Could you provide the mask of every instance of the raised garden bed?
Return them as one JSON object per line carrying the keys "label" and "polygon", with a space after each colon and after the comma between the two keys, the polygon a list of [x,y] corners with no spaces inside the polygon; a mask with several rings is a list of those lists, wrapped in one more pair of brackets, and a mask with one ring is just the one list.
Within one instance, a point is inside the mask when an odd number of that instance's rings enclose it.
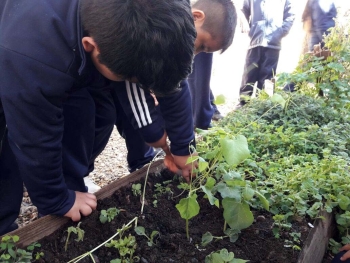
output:
{"label": "raised garden bed", "polygon": [[[255,221],[249,228],[243,230],[235,243],[231,243],[229,238],[217,239],[205,246],[201,245],[202,235],[208,231],[215,237],[220,237],[224,236],[223,230],[224,222],[222,215],[222,210],[210,205],[208,201],[202,198],[198,200],[201,210],[200,214],[189,221],[190,240],[186,238],[185,221],[181,217],[175,206],[179,201],[182,190],[177,188],[179,178],[163,168],[161,161],[157,161],[150,170],[150,176],[147,182],[145,204],[143,214],[141,214],[141,197],[133,194],[132,185],[139,183],[144,184],[144,177],[148,168],[142,169],[109,185],[97,193],[99,199],[98,210],[81,221],[80,228],[85,231],[84,240],[80,242],[75,241],[77,235],[71,233],[66,252],[64,248],[68,234],[67,229],[72,226],[76,227],[77,223],[69,222],[65,219],[50,216],[42,218],[27,226],[9,234],[12,235],[19,235],[22,247],[37,240],[42,246],[39,250],[44,252],[44,256],[37,262],[68,262],[74,258],[91,250],[109,238],[121,228],[137,217],[137,225],[145,228],[146,233],[149,237],[152,231],[158,231],[159,235],[155,235],[152,247],[148,245],[149,240],[145,237],[137,235],[133,229],[134,225],[123,234],[123,238],[130,234],[135,236],[137,245],[133,257],[144,263],[174,262],[178,263],[205,262],[205,257],[211,253],[224,248],[234,253],[235,258],[245,259],[252,263],[256,262],[283,263],[289,262],[318,263],[322,261],[330,233],[331,217],[326,215],[324,220],[315,223],[315,227],[309,234],[310,228],[305,220],[293,223],[291,231],[301,233],[299,246],[306,245],[301,252],[288,247],[285,240],[291,238],[287,232],[280,231],[281,238],[275,239],[271,229],[274,222],[269,212],[253,210]],[[103,246],[93,253],[95,262],[107,262],[120,257],[116,249]],[[113,221],[102,224],[99,219],[101,210],[115,207],[122,210]],[[91,258],[87,257],[78,262],[92,262]],[[119,239],[118,235],[115,240]]]}

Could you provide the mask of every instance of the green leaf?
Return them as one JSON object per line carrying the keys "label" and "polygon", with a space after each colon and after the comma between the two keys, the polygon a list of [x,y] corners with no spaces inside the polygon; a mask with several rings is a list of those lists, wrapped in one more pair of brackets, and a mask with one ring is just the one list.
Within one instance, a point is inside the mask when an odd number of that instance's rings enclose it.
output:
{"label": "green leaf", "polygon": [[226,101],[226,99],[224,95],[221,94],[219,95],[215,98],[214,104],[216,105],[220,105],[225,103]]}
{"label": "green leaf", "polygon": [[142,226],[138,226],[134,228],[135,231],[137,235],[141,235],[139,236],[145,235],[145,228]]}
{"label": "green leaf", "polygon": [[202,172],[207,169],[209,164],[201,157],[199,157],[198,168],[200,173],[201,172]]}
{"label": "green leaf", "polygon": [[254,219],[253,215],[248,204],[244,203],[240,203],[235,200],[236,199],[228,198],[224,198],[222,202],[222,203],[224,210],[224,218],[230,227],[230,228],[240,230],[248,227],[253,223]]}
{"label": "green leaf", "polygon": [[200,209],[199,205],[196,199],[198,195],[194,194],[192,196],[185,198],[181,199],[179,203],[179,204],[176,205],[177,210],[180,212],[180,215],[182,218],[187,220],[190,219],[198,214]]}
{"label": "green leaf", "polygon": [[220,140],[220,144],[222,147],[222,152],[224,157],[226,161],[229,165],[236,166],[246,159],[250,156],[250,152],[248,148],[247,138],[242,135],[239,135],[233,140],[227,138],[223,139]]}
{"label": "green leaf", "polygon": [[244,200],[249,201],[252,199],[255,193],[255,190],[250,187],[246,186],[243,190],[243,194],[242,192]]}
{"label": "green leaf", "polygon": [[232,187],[228,187],[225,183],[221,182],[217,184],[217,189],[219,193],[220,193],[222,198],[232,198],[239,202],[241,201],[241,188],[239,187],[234,186]]}
{"label": "green leaf", "polygon": [[189,164],[190,164],[198,160],[199,158],[199,156],[190,156],[187,160],[186,165]]}
{"label": "green leaf", "polygon": [[211,190],[215,185],[216,184],[216,180],[214,178],[210,177],[208,179],[207,177],[206,185],[205,183],[206,188]]}
{"label": "green leaf", "polygon": [[346,196],[342,195],[339,195],[338,198],[339,206],[341,209],[346,211],[350,203],[350,198]]}
{"label": "green leaf", "polygon": [[15,243],[19,241],[19,236],[17,235],[16,235],[12,236],[13,243],[14,241]]}
{"label": "green leaf", "polygon": [[231,261],[233,258],[234,260],[234,253],[232,252],[228,252],[228,250],[227,249],[223,249],[220,251],[220,255],[222,259],[226,262]]}
{"label": "green leaf", "polygon": [[260,193],[261,192],[256,191],[255,192],[259,199],[262,204],[263,208],[268,211],[269,211],[269,202],[265,197],[265,196]]}
{"label": "green leaf", "polygon": [[205,232],[207,233],[203,234],[202,238],[201,245],[204,246],[208,245],[213,239],[213,237],[211,233],[209,232]]}
{"label": "green leaf", "polygon": [[102,224],[105,224],[108,220],[107,216],[106,216],[101,213],[99,219]]}
{"label": "green leaf", "polygon": [[215,197],[214,196],[211,191],[211,189],[210,189],[205,186],[201,186],[201,188],[205,194],[206,194],[211,205],[217,205],[215,206],[219,207],[219,200]]}
{"label": "green leaf", "polygon": [[272,102],[280,104],[282,107],[283,109],[285,106],[286,102],[284,98],[279,94],[274,94],[270,99]]}
{"label": "green leaf", "polygon": [[16,259],[16,252],[11,248],[10,247],[7,251],[11,256],[12,258]]}
{"label": "green leaf", "polygon": [[230,242],[233,243],[237,241],[239,236],[240,231],[236,229],[227,228],[224,232],[230,239]]}
{"label": "green leaf", "polygon": [[225,263],[221,257],[222,256],[218,253],[213,253],[209,256],[206,256],[209,257],[209,261],[208,262],[206,257],[206,259],[205,263]]}

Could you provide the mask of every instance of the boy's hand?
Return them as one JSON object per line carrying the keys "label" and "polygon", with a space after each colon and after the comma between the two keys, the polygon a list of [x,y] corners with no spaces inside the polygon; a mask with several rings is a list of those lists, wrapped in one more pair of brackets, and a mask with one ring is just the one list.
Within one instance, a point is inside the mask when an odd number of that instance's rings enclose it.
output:
{"label": "boy's hand", "polygon": [[[181,156],[173,155],[166,154],[164,162],[168,169],[175,173],[179,172],[181,169],[181,173],[184,178],[187,182],[190,182],[191,178],[191,173],[193,177],[194,176],[196,175],[192,173],[192,168],[197,168],[198,164],[197,162],[193,163],[187,164],[186,163],[188,159],[191,155]],[[197,155],[197,153],[193,153],[192,155]]]}
{"label": "boy's hand", "polygon": [[72,207],[64,216],[72,219],[72,221],[78,221],[81,219],[81,215],[86,216],[91,215],[92,211],[96,209],[97,204],[97,200],[95,195],[88,193],[86,193],[75,191],[76,196],[74,204]]}
{"label": "boy's hand", "polygon": [[346,245],[341,248],[340,247],[340,251],[348,250],[347,251],[340,259],[342,261],[344,261],[350,258],[350,244],[348,244]]}

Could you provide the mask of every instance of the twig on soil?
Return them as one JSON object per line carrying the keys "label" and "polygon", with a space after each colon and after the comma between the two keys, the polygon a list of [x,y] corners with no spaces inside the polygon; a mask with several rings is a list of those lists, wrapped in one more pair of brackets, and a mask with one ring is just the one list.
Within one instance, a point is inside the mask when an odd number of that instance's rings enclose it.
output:
{"label": "twig on soil", "polygon": [[122,231],[126,228],[130,226],[135,220],[137,225],[137,221],[138,217],[133,218],[128,224],[124,225],[122,229],[115,234],[107,240],[96,247],[90,251],[83,254],[73,259],[66,263],[74,263],[78,262],[84,258],[88,256],[90,256],[93,262],[96,263],[92,254],[92,253],[98,249],[102,246],[109,242],[109,241],[113,239]]}

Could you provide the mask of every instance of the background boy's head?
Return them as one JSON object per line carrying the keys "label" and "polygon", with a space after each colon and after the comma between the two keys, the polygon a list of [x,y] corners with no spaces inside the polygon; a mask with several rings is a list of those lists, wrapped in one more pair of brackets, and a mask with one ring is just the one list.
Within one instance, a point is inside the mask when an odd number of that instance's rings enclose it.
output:
{"label": "background boy's head", "polygon": [[196,34],[190,7],[188,0],[81,0],[81,13],[82,23],[87,36],[88,43],[83,41],[85,50],[92,53],[94,62],[100,63],[104,71],[109,70],[111,74],[128,79],[136,79],[141,85],[150,89],[158,95],[170,93],[178,87],[180,81],[186,78],[191,71],[193,56],[193,48]]}
{"label": "background boy's head", "polygon": [[232,43],[237,23],[237,15],[235,6],[231,0],[191,0],[192,10],[197,34],[197,38],[195,42],[195,53],[204,52],[213,52],[219,50],[223,53]]}

